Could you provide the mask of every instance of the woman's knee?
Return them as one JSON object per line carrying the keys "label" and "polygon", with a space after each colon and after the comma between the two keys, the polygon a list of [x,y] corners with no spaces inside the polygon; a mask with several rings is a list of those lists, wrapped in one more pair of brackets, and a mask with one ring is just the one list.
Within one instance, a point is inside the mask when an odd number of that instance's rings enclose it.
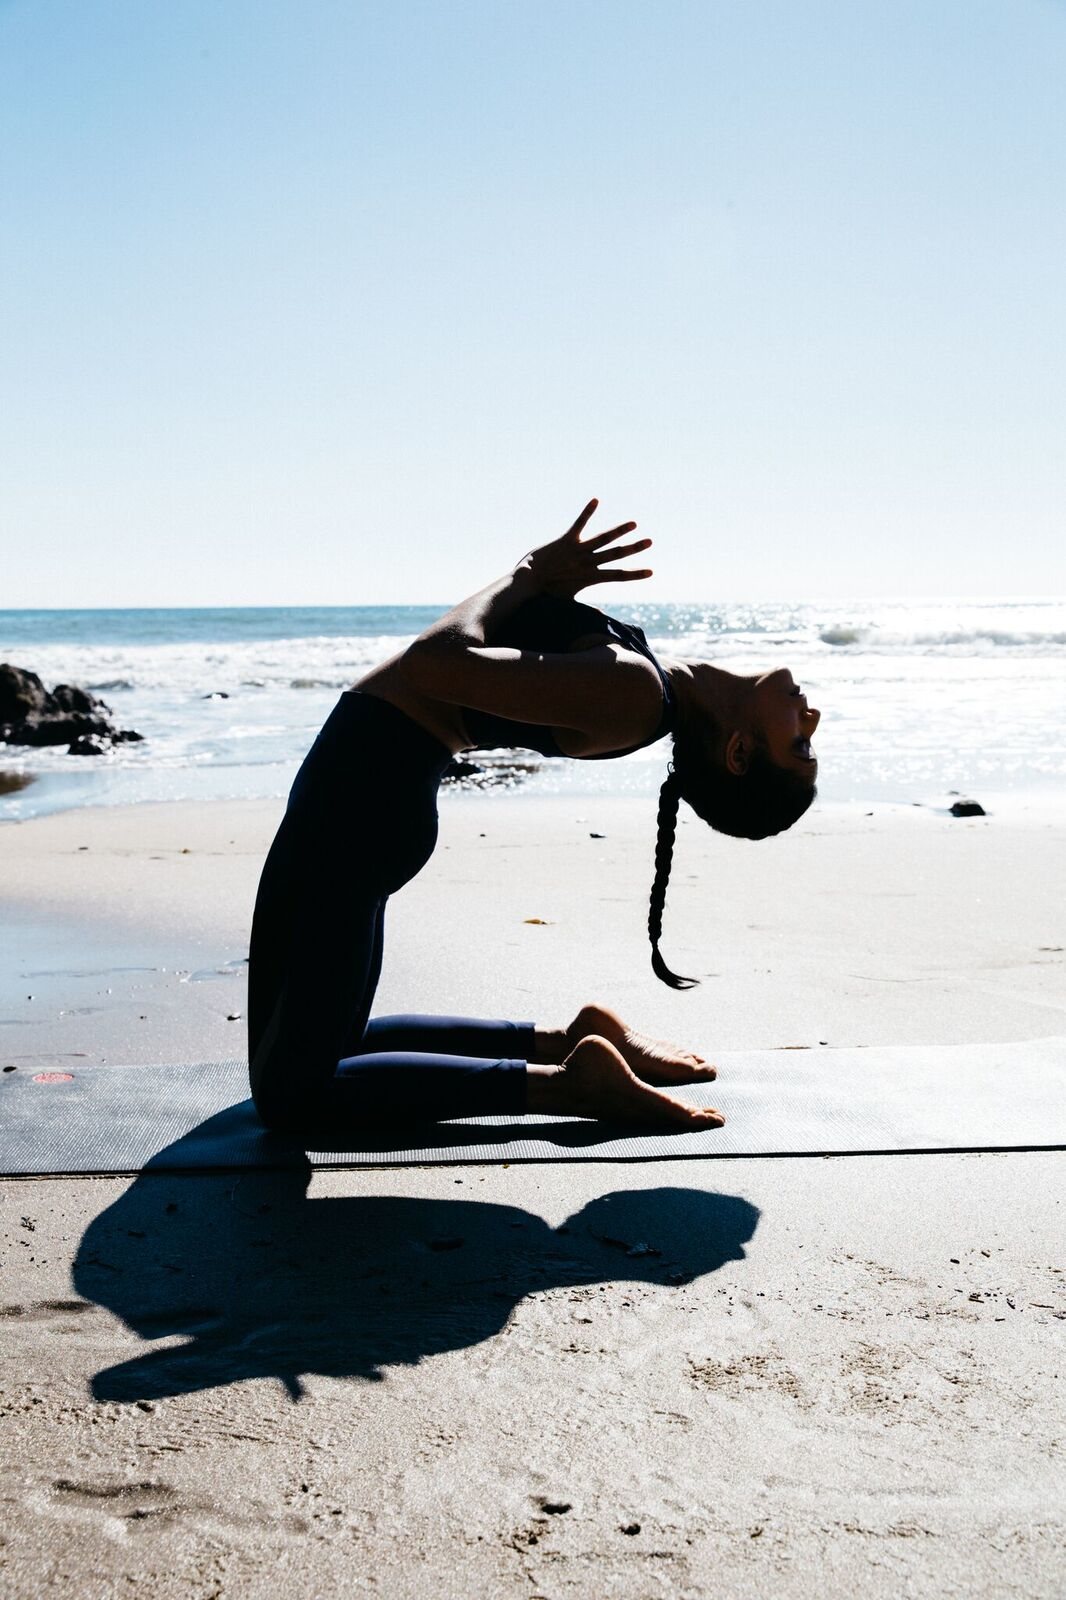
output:
{"label": "woman's knee", "polygon": [[308,1096],[305,1090],[301,1090],[290,1071],[282,1069],[275,1053],[267,1062],[261,1055],[253,1060],[250,1073],[250,1088],[251,1096],[259,1121],[270,1131],[290,1135],[295,1134],[308,1115]]}
{"label": "woman's knee", "polygon": [[284,1134],[293,1134],[296,1130],[297,1118],[295,1108],[285,1103],[284,1099],[260,1088],[252,1091],[252,1098],[256,1113],[261,1123],[269,1131]]}

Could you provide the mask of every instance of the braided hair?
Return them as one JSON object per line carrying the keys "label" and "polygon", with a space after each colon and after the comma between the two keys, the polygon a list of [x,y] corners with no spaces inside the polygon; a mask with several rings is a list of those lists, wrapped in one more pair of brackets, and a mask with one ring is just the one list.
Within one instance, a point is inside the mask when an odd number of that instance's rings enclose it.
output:
{"label": "braided hair", "polygon": [[649,900],[648,930],[652,948],[652,968],[658,978],[673,989],[685,989],[695,985],[697,980],[677,975],[666,964],[659,950],[667,885],[671,868],[681,790],[672,762],[659,793],[655,863],[655,874]]}
{"label": "braided hair", "polygon": [[674,990],[695,986],[699,980],[678,976],[665,964],[659,949],[667,888],[671,867],[680,799],[684,799],[701,819],[717,831],[739,838],[761,839],[784,831],[802,816],[814,799],[817,787],[796,773],[775,763],[765,748],[755,747],[745,775],[730,774],[715,753],[719,742],[706,727],[700,737],[683,724],[674,731],[674,756],[659,794],[654,881],[650,892],[648,926],[654,974]]}

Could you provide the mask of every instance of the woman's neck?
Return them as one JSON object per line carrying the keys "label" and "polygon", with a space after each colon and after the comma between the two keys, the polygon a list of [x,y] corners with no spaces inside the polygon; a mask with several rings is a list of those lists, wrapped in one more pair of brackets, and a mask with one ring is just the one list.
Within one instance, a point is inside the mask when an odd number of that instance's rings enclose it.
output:
{"label": "woman's neck", "polygon": [[749,716],[755,680],[751,677],[738,674],[702,661],[673,660],[661,662],[667,672],[684,720],[694,714],[708,716],[722,730],[744,725]]}

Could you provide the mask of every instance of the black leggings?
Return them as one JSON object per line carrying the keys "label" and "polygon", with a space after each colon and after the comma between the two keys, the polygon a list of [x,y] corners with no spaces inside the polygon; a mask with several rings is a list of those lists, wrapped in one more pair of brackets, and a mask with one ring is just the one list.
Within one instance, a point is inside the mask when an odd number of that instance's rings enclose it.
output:
{"label": "black leggings", "polygon": [[414,877],[431,855],[437,838],[436,795],[450,752],[396,707],[370,695],[350,691],[343,694],[297,773],[283,820],[263,867],[254,914],[249,957],[249,1049],[251,1092],[261,1119],[270,1127],[294,1133],[326,1127],[338,1133],[382,1117],[436,1118],[495,1112],[519,1114],[525,1110],[525,1070],[533,1045],[533,1024],[417,1015],[369,1018],[382,960],[384,910],[388,896]]}

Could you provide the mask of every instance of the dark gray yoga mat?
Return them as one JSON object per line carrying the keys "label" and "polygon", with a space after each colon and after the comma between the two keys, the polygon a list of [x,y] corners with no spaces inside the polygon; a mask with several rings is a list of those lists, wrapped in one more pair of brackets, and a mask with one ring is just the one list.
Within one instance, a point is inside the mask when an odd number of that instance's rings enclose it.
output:
{"label": "dark gray yoga mat", "polygon": [[68,1074],[7,1073],[0,1077],[0,1170],[4,1175],[130,1173],[142,1170],[217,1170],[311,1165],[323,1167],[574,1160],[646,1160],[674,1158],[1062,1148],[1066,1144],[1066,1037],[1001,1045],[855,1048],[722,1053],[718,1083],[679,1091],[694,1103],[719,1105],[729,1119],[723,1130],[680,1134],[643,1133],[577,1119],[485,1117],[362,1132],[359,1149],[328,1144],[309,1150],[262,1129],[246,1096],[246,1067],[241,1061],[161,1066],[86,1066]]}

